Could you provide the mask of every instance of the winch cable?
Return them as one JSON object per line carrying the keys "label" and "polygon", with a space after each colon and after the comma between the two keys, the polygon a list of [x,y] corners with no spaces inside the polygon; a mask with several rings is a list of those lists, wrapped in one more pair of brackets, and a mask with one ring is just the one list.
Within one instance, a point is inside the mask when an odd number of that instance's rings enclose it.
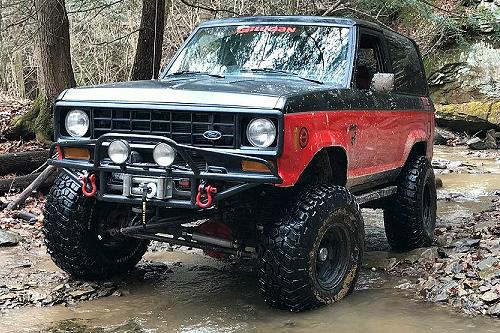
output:
{"label": "winch cable", "polygon": [[146,227],[147,219],[147,197],[149,190],[148,184],[144,183],[141,185],[143,193],[142,194],[142,224],[144,228]]}

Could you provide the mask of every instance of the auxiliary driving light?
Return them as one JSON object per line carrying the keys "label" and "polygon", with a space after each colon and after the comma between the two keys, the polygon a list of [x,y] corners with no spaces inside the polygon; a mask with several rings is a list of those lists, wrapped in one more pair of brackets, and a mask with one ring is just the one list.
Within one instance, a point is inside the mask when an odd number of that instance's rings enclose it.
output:
{"label": "auxiliary driving light", "polygon": [[122,164],[127,161],[128,158],[130,154],[130,147],[127,141],[123,140],[114,140],[109,144],[108,149],[108,155],[111,160],[115,163],[118,164]]}
{"label": "auxiliary driving light", "polygon": [[174,149],[169,145],[164,143],[160,143],[158,144],[157,144],[153,151],[153,157],[156,163],[161,166],[166,167],[170,166],[174,161],[176,153]]}

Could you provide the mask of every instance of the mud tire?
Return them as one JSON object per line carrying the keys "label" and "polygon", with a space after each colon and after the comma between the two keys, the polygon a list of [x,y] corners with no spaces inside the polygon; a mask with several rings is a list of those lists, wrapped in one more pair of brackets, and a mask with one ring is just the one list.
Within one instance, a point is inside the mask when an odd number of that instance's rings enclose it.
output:
{"label": "mud tire", "polygon": [[[325,304],[329,304],[339,300],[352,292],[361,266],[364,249],[364,225],[359,206],[350,192],[343,187],[319,184],[307,187],[296,194],[294,202],[289,203],[279,219],[271,225],[265,227],[259,263],[259,279],[261,292],[266,302],[273,307],[295,311],[303,311]],[[324,240],[338,236],[328,258],[321,263],[318,254],[320,246],[325,246]],[[321,266],[327,262],[335,268],[331,269],[333,280],[322,279]],[[333,283],[322,283],[326,281]]]}
{"label": "mud tire", "polygon": [[82,195],[81,186],[63,172],[56,179],[49,193],[44,211],[44,225],[43,229],[44,241],[48,252],[57,266],[76,278],[91,280],[97,280],[126,272],[137,264],[147,249],[149,242],[137,239],[121,236],[119,247],[113,247],[99,240],[97,230],[103,213],[109,213],[110,204],[99,202],[94,199],[87,198]]}
{"label": "mud tire", "polygon": [[436,195],[435,176],[430,161],[424,156],[419,156],[409,160],[403,169],[399,177],[397,192],[394,197],[384,210],[384,218],[385,230],[388,242],[392,249],[399,251],[408,251],[420,247],[426,247],[432,244],[434,236],[434,230],[436,222]]}

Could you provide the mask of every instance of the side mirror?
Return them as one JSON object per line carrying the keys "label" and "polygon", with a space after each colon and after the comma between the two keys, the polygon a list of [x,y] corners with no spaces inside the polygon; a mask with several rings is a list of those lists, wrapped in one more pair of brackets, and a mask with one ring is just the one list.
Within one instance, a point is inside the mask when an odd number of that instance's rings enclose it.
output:
{"label": "side mirror", "polygon": [[393,73],[375,73],[372,79],[370,89],[379,92],[390,92],[394,90],[394,87],[395,77]]}

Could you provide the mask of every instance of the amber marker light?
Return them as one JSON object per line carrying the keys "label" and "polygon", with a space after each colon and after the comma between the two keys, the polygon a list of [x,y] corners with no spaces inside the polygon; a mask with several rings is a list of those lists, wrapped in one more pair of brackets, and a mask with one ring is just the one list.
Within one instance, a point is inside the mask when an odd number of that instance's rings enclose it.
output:
{"label": "amber marker light", "polygon": [[62,148],[62,151],[64,158],[70,159],[89,160],[90,160],[90,153],[88,149],[80,148],[68,147],[64,147],[66,148]]}
{"label": "amber marker light", "polygon": [[304,148],[307,146],[309,138],[308,130],[304,127],[303,126],[300,130],[298,139],[300,147],[303,148]]}
{"label": "amber marker light", "polygon": [[243,171],[260,172],[270,172],[269,168],[264,164],[259,162],[251,161],[244,160],[243,162],[242,160],[242,169]]}

